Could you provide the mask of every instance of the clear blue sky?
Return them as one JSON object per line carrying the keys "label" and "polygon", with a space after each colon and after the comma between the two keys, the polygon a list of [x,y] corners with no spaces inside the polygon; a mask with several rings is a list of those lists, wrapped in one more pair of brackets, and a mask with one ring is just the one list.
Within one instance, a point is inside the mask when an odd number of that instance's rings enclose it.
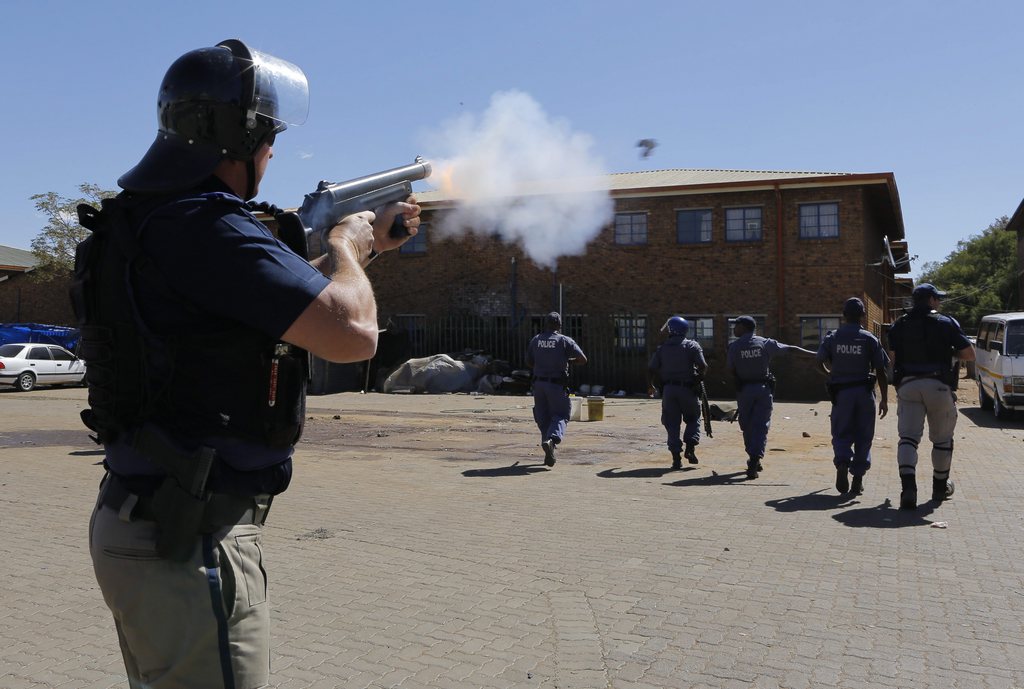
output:
{"label": "clear blue sky", "polygon": [[[117,177],[137,162],[156,133],[156,92],[167,66],[183,52],[234,37],[301,66],[310,80],[311,102],[308,122],[281,135],[260,199],[295,207],[319,179],[341,180],[410,162],[417,153],[425,154],[425,133],[463,113],[483,113],[494,93],[515,89],[529,94],[550,116],[593,138],[593,150],[608,172],[674,168],[702,168],[895,173],[916,275],[925,261],[943,260],[963,239],[1013,211],[1024,197],[1021,169],[1022,55],[1019,46],[1024,4],[1007,0],[973,3],[915,0],[701,2],[624,0],[521,0],[514,2],[234,2],[180,0],[176,2],[7,0],[4,4],[2,142],[0,244],[26,249],[44,224],[29,196],[50,190],[73,198],[84,181],[113,190]],[[652,156],[641,160],[635,142],[644,137],[659,141]]]}

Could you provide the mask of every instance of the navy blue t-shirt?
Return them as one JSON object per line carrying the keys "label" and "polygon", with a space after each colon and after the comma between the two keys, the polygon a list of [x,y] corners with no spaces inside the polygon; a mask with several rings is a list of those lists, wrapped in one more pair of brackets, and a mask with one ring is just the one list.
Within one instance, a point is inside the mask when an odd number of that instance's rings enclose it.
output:
{"label": "navy blue t-shirt", "polygon": [[534,375],[539,377],[554,378],[568,377],[569,360],[584,356],[582,350],[573,339],[558,332],[548,331],[536,335],[528,345],[527,356],[527,364],[532,367]]}
{"label": "navy blue t-shirt", "polygon": [[[150,215],[140,236],[140,246],[149,263],[137,280],[133,294],[148,329],[158,337],[179,332],[193,332],[208,335],[237,329],[239,323],[277,340],[331,281],[274,237],[221,182],[212,179],[201,189],[160,207]],[[175,436],[170,439],[187,450],[203,444],[213,447],[229,470],[254,471],[290,461],[292,448],[274,449],[233,437],[190,438]],[[121,476],[150,475],[163,473],[122,441],[107,447],[107,465]],[[207,199],[197,199],[198,193],[207,193]]]}
{"label": "navy blue t-shirt", "polygon": [[831,372],[829,380],[833,383],[853,383],[867,380],[873,370],[886,368],[889,364],[889,358],[876,337],[856,323],[844,323],[835,331],[826,335],[816,354],[816,361],[828,364]]}
{"label": "navy blue t-shirt", "polygon": [[707,366],[701,346],[694,340],[686,339],[682,336],[671,336],[657,348],[649,362],[648,369],[659,374],[662,381],[677,380],[684,384],[693,383],[696,377],[695,366]]}

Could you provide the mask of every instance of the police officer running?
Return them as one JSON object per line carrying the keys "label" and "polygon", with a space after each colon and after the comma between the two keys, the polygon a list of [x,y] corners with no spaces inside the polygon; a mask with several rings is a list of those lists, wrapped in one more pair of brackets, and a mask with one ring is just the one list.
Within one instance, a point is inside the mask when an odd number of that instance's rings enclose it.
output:
{"label": "police officer running", "polygon": [[735,319],[734,328],[735,340],[729,344],[727,351],[727,368],[734,375],[737,391],[738,419],[743,436],[747,457],[747,479],[755,479],[763,468],[762,462],[766,448],[768,431],[770,427],[775,379],[770,369],[771,358],[794,351],[813,356],[814,352],[795,345],[789,345],[756,335],[756,322],[752,316],[741,316]]}
{"label": "police officer running", "polygon": [[[681,469],[681,451],[691,465],[699,463],[694,449],[700,442],[701,405],[695,388],[707,372],[707,366],[700,343],[686,338],[690,324],[679,315],[669,318],[663,329],[668,331],[668,338],[657,349],[650,360],[648,367],[652,385],[661,389],[662,401],[661,422],[667,433],[667,445],[673,460],[672,469]],[[685,422],[682,440],[680,436],[680,427]]]}
{"label": "police officer running", "polygon": [[585,364],[587,359],[578,344],[571,338],[560,333],[561,317],[558,312],[550,312],[545,318],[544,330],[532,338],[528,346],[526,355],[527,365],[533,369],[533,392],[534,402],[533,415],[541,434],[541,445],[545,454],[544,464],[549,467],[555,464],[555,449],[562,441],[570,414],[571,405],[568,395],[568,373],[570,364]]}
{"label": "police officer running", "polygon": [[277,240],[249,209],[272,155],[276,135],[305,119],[308,97],[306,77],[298,67],[233,40],[183,54],[165,73],[158,99],[159,132],[149,151],[117,181],[124,191],[99,209],[80,207],[80,221],[93,232],[78,248],[72,302],[82,327],[82,352],[88,363],[89,406],[82,416],[104,447],[106,472],[90,523],[90,549],[97,581],[114,620],[131,688],[226,687],[252,689],[270,684],[270,606],[261,547],[262,531],[273,497],[289,487],[293,450],[303,428],[308,352],[333,362],[358,362],[374,355],[378,334],[376,304],[364,269],[373,251],[393,250],[404,241],[387,235],[393,220],[400,215],[412,235],[417,234],[419,209],[414,200],[346,217],[325,235],[326,254],[311,263]]}
{"label": "police officer running", "polygon": [[832,403],[831,428],[837,491],[841,494],[851,493],[856,496],[862,493],[864,476],[871,466],[871,448],[875,427],[875,404],[874,391],[876,379],[880,390],[879,418],[884,418],[888,412],[888,392],[887,369],[890,359],[876,336],[861,327],[861,320],[865,313],[864,303],[859,298],[851,297],[845,302],[842,313],[845,321],[837,330],[826,335],[817,352],[816,360],[818,369],[830,377],[827,386]]}
{"label": "police officer running", "polygon": [[893,381],[897,390],[898,438],[897,458],[902,487],[900,501],[900,509],[912,510],[917,507],[916,469],[919,443],[923,435],[925,419],[928,423],[933,473],[932,502],[940,503],[954,494],[954,484],[950,476],[953,447],[953,436],[957,419],[955,392],[959,367],[953,365],[953,361],[975,361],[975,350],[956,320],[937,312],[941,299],[947,295],[930,283],[921,283],[912,291],[913,307],[890,327],[887,344],[893,353],[894,367]]}

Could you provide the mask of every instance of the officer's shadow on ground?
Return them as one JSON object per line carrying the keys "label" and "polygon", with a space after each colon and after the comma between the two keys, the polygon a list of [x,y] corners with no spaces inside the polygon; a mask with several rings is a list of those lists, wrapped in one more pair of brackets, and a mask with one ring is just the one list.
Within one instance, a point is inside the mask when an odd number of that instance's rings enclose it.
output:
{"label": "officer's shadow on ground", "polygon": [[545,473],[550,470],[543,463],[533,464],[520,464],[517,460],[514,464],[504,467],[498,467],[486,469],[472,469],[461,472],[464,477],[480,477],[489,478],[519,476],[526,476],[535,473]]}
{"label": "officer's shadow on ground", "polygon": [[689,466],[678,469],[674,469],[670,467],[649,467],[620,471],[618,467],[605,470],[598,473],[597,476],[603,478],[661,478],[667,474],[680,472],[691,471],[698,467],[693,466]]}
{"label": "officer's shadow on ground", "polygon": [[690,486],[729,485],[745,483],[752,480],[747,478],[746,471],[739,471],[730,473],[720,474],[716,471],[712,471],[710,475],[705,475],[698,477],[684,479],[667,483],[665,485],[685,487]]}
{"label": "officer's shadow on ground", "polygon": [[[892,504],[891,499],[886,498],[880,505],[857,507],[841,511],[831,515],[834,520],[849,527],[888,528],[898,528],[916,526],[930,526],[934,521],[925,518],[935,510],[935,503],[927,502],[919,504],[916,510],[898,510]],[[860,504],[857,496],[826,493],[822,490],[803,495],[768,501],[764,504],[781,512],[815,511],[834,510]]]}

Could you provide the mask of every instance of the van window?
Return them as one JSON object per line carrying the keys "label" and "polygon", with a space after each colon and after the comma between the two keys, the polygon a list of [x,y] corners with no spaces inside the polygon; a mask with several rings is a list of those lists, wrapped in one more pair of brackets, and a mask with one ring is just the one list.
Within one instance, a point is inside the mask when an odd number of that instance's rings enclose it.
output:
{"label": "van window", "polygon": [[991,338],[989,345],[990,351],[995,351],[1001,353],[1003,350],[1003,343],[1005,327],[1003,323],[1000,323]]}
{"label": "van window", "polygon": [[983,321],[980,326],[977,337],[976,346],[981,349],[987,349],[988,335],[991,323]]}
{"label": "van window", "polygon": [[1024,356],[1024,320],[1017,320],[1009,322],[1006,332],[1005,349],[1007,356]]}

